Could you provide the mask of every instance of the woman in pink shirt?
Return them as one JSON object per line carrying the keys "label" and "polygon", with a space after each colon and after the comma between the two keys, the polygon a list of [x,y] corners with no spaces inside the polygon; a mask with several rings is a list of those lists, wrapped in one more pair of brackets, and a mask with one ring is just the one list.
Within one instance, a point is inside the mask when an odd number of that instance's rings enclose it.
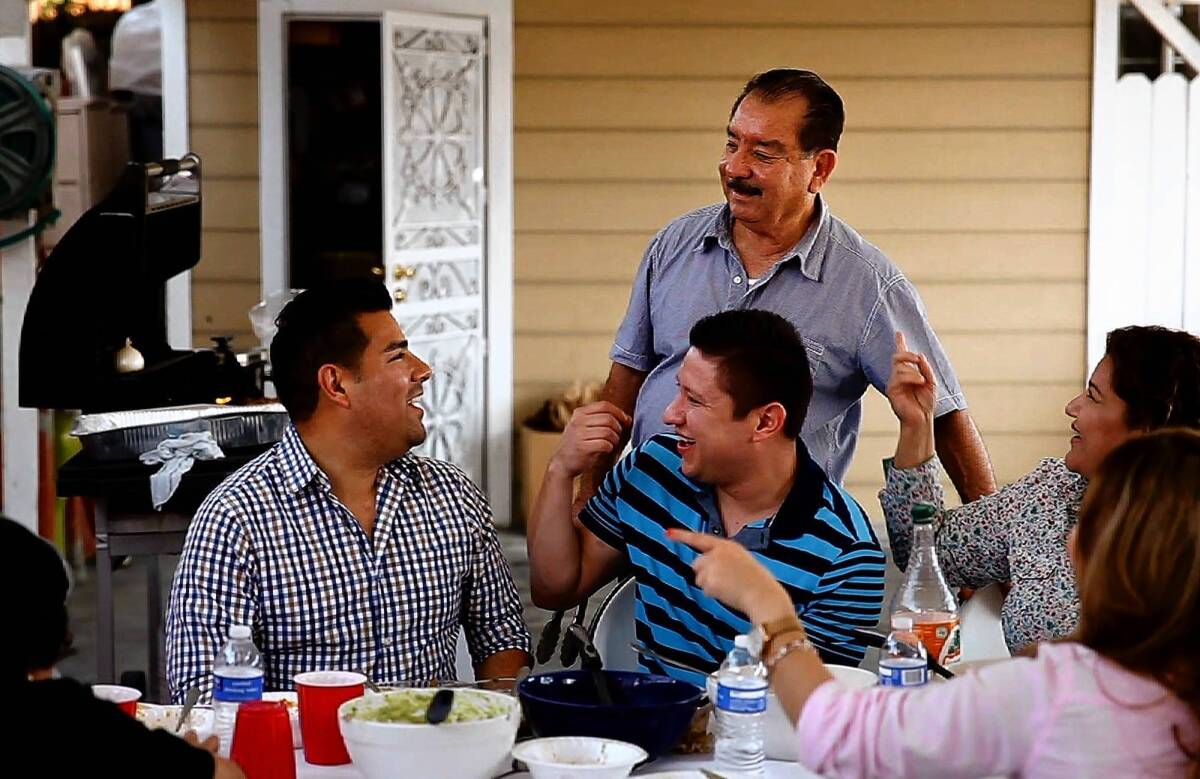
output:
{"label": "woman in pink shirt", "polygon": [[707,592],[745,613],[752,624],[768,626],[763,655],[773,688],[795,725],[798,754],[801,763],[825,777],[974,777],[1003,774],[1021,777],[1200,777],[1200,433],[1176,429],[1140,435],[1115,448],[1092,478],[1069,544],[1081,601],[1079,627],[1068,640],[1041,644],[1036,657],[1017,658],[970,671],[951,681],[908,690],[885,688],[850,690],[835,683],[806,638],[784,589],[739,544],[698,534],[672,530],[671,537],[704,553],[694,561],[697,582]]}

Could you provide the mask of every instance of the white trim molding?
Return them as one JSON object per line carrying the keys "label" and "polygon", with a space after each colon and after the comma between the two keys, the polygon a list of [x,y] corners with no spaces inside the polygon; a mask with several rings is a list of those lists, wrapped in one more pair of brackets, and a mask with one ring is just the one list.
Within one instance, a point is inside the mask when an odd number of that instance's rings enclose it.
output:
{"label": "white trim molding", "polygon": [[[168,158],[179,158],[190,151],[186,0],[158,0],[160,6],[163,101],[163,157]],[[187,349],[192,347],[192,303],[191,274],[190,270],[168,280],[166,293],[167,337],[170,346],[175,349]]]}

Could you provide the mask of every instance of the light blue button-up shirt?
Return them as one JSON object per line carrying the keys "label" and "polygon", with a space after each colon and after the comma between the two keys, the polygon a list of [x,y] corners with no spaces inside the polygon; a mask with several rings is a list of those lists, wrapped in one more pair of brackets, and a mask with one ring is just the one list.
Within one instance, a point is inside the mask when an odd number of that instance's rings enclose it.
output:
{"label": "light blue button-up shirt", "polygon": [[841,484],[853,456],[861,423],[861,399],[869,384],[884,392],[891,370],[895,331],[903,331],[910,349],[926,354],[938,381],[937,416],[967,407],[949,360],[930,325],[916,288],[885,255],[830,212],[819,195],[813,223],[803,237],[766,275],[752,284],[732,241],[727,204],[717,204],[696,210],[673,221],[652,239],[638,269],[627,310],[610,354],[611,359],[648,375],[638,398],[631,442],[636,446],[655,434],[670,431],[661,418],[676,393],[676,373],[689,345],[689,330],[702,317],[732,309],[767,309],[786,317],[805,340],[814,380],[814,393],[801,434],[814,459],[834,481]]}

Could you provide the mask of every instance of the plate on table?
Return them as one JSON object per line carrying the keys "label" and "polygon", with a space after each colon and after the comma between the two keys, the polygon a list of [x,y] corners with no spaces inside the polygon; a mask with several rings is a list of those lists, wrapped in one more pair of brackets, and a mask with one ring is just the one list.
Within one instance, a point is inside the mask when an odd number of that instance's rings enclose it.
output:
{"label": "plate on table", "polygon": [[289,714],[292,730],[293,747],[297,749],[302,747],[299,716],[298,695],[295,691],[265,691],[262,695],[262,701],[279,701],[285,704]]}
{"label": "plate on table", "polygon": [[192,709],[182,727],[176,732],[176,725],[183,707],[178,705],[162,705],[138,702],[136,718],[149,729],[162,729],[180,736],[189,730],[194,731],[201,741],[213,733],[213,712],[211,708],[198,706]]}

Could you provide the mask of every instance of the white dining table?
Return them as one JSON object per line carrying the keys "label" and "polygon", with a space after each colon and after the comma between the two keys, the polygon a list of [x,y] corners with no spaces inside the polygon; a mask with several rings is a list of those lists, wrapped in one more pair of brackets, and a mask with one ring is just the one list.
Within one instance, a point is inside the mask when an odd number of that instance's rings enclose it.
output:
{"label": "white dining table", "polygon": [[[635,777],[648,776],[662,772],[696,770],[703,768],[717,770],[711,755],[668,755],[640,768],[631,775]],[[351,765],[333,766],[315,766],[304,761],[303,751],[298,749],[296,753],[296,779],[363,779],[363,775]],[[820,779],[820,777],[794,762],[767,760],[765,779]],[[514,779],[530,776],[526,773],[508,775]],[[424,779],[419,776],[411,779]],[[432,777],[428,779],[441,779]]]}

